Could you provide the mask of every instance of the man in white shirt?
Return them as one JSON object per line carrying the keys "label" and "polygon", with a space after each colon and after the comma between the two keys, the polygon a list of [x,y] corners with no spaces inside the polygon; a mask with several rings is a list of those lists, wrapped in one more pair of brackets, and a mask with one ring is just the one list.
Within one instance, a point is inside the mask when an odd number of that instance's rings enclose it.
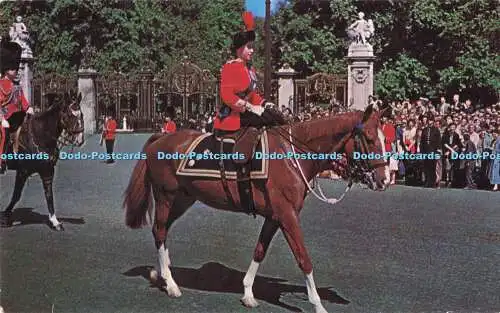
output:
{"label": "man in white shirt", "polygon": [[446,98],[445,97],[441,97],[440,100],[439,110],[441,115],[445,115],[449,113],[451,106],[450,104],[446,102]]}

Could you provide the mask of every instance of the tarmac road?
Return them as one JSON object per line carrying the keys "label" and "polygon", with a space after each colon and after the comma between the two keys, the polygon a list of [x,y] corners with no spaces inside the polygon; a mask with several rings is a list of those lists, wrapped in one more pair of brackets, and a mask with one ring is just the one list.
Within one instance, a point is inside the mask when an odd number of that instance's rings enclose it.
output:
{"label": "tarmac road", "polygon": [[[239,301],[243,293],[242,280],[250,261],[263,218],[217,211],[198,203],[172,227],[168,241],[173,267],[173,274],[184,295],[174,300],[148,282],[149,269],[158,264],[150,227],[139,230],[126,229],[121,206],[122,197],[135,161],[120,161],[113,165],[106,165],[99,161],[59,161],[54,189],[57,216],[65,224],[65,232],[54,232],[45,224],[47,211],[40,180],[37,176],[30,179],[15,213],[19,225],[0,230],[1,246],[1,304],[6,313],[23,312],[43,313],[100,312],[106,313],[193,312],[253,312],[257,313],[298,312],[314,312],[307,299],[305,282],[281,233],[275,237],[267,257],[260,269],[253,289],[261,306],[254,309],[244,308]],[[315,277],[325,308],[330,312],[362,313],[387,312],[500,312],[500,193],[444,189],[438,190],[396,186],[385,192],[375,192],[356,186],[340,204],[331,207],[309,196],[302,214],[302,224],[308,249],[313,260]],[[116,152],[138,152],[149,135],[135,134],[118,136]],[[0,204],[3,210],[10,198],[15,172],[0,177]],[[326,194],[340,194],[345,184],[322,180]],[[103,151],[97,144],[98,136],[93,136],[80,151]]]}

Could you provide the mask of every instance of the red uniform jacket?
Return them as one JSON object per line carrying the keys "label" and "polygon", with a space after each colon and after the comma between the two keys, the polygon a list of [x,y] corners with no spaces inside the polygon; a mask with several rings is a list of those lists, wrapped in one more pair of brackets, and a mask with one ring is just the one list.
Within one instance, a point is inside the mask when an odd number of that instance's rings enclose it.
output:
{"label": "red uniform jacket", "polygon": [[[253,105],[263,105],[264,100],[256,91],[256,77],[255,70],[253,67],[249,70],[245,64],[239,60],[231,60],[225,64],[222,70],[221,75],[220,92],[223,103],[228,106],[231,110],[228,116],[222,118],[219,110],[214,121],[214,129],[233,131],[240,129],[240,113],[243,111],[235,105],[239,99],[247,101]],[[250,90],[250,92],[245,96],[241,97],[241,93]]]}
{"label": "red uniform jacket", "polygon": [[114,140],[115,138],[116,131],[117,125],[116,121],[113,119],[109,119],[105,122],[104,129],[104,135],[106,140]]}
{"label": "red uniform jacket", "polygon": [[164,133],[174,133],[176,130],[176,126],[175,122],[171,121],[167,122],[165,122],[163,126],[162,131]]}
{"label": "red uniform jacket", "polygon": [[19,111],[27,111],[30,105],[25,97],[21,86],[15,86],[11,80],[7,78],[2,78],[4,79],[0,79],[0,114],[2,114],[5,119],[9,119],[12,114]]}
{"label": "red uniform jacket", "polygon": [[[29,104],[23,93],[21,86],[15,86],[11,80],[7,78],[2,78],[0,81],[0,116],[5,119],[9,119],[12,114],[19,111],[23,111],[25,112],[29,109]],[[3,153],[3,147],[6,135],[4,127],[0,125],[0,154]],[[2,163],[0,159],[0,164]]]}
{"label": "red uniform jacket", "polygon": [[384,134],[385,138],[385,148],[386,152],[392,152],[392,144],[396,139],[396,131],[394,126],[390,123],[387,123],[382,126],[382,130]]}

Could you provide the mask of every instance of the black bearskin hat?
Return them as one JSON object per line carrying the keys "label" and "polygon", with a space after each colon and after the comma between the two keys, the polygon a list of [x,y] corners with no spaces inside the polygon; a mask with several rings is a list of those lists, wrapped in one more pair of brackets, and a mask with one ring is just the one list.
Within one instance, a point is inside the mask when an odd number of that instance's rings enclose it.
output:
{"label": "black bearskin hat", "polygon": [[254,29],[255,26],[253,14],[247,11],[242,14],[243,21],[245,25],[245,30],[238,33],[233,36],[232,48],[233,52],[245,45],[249,42],[254,41],[256,37]]}
{"label": "black bearskin hat", "polygon": [[174,107],[170,105],[171,106],[167,106],[165,110],[166,116],[171,117],[169,118],[174,119],[176,114],[175,109]]}
{"label": "black bearskin hat", "polygon": [[107,107],[106,111],[106,115],[109,116],[115,117],[115,110],[114,106],[111,106]]}
{"label": "black bearskin hat", "polygon": [[0,43],[0,70],[2,75],[8,70],[18,70],[21,60],[22,49],[20,45],[14,42],[10,42],[3,39]]}

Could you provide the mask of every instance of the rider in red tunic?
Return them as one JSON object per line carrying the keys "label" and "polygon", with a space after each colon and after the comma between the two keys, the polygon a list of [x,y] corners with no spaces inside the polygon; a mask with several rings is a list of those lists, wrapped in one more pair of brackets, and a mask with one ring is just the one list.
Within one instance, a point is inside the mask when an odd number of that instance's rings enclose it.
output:
{"label": "rider in red tunic", "polygon": [[223,103],[214,120],[214,129],[220,134],[237,131],[242,127],[256,127],[280,125],[287,123],[280,113],[273,108],[274,104],[268,102],[259,95],[257,91],[257,79],[255,68],[250,64],[254,50],[253,43],[255,39],[254,24],[253,15],[249,12],[243,12],[243,20],[247,29],[234,35],[232,49],[237,58],[226,63],[223,67],[221,74],[220,92]]}
{"label": "rider in red tunic", "polygon": [[[33,111],[23,93],[22,87],[18,83],[16,80],[21,59],[22,48],[16,43],[3,40],[0,44],[0,60],[1,64],[0,69],[1,73],[0,86],[0,121],[1,125],[0,129],[1,133],[0,144],[0,155],[6,151],[8,140],[10,125],[12,121],[8,121],[14,113],[21,111],[31,115]],[[6,169],[6,163],[0,156],[0,174],[4,173]],[[10,130],[15,132],[15,129]]]}

